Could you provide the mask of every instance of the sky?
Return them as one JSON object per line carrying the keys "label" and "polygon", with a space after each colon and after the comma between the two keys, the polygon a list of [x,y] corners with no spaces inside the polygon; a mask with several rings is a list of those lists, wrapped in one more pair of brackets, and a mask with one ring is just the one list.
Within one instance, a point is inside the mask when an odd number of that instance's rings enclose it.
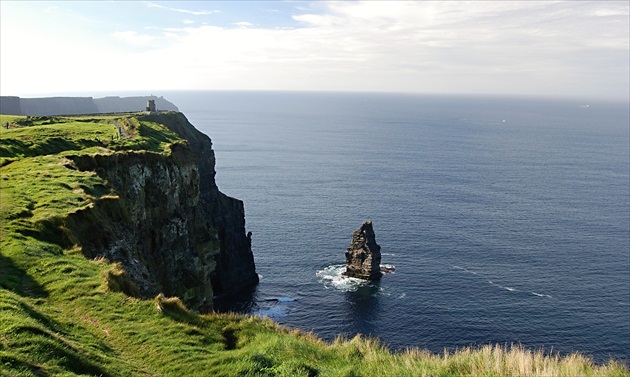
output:
{"label": "sky", "polygon": [[443,94],[476,94],[573,97],[628,101],[630,88],[630,1],[453,1],[77,1],[28,1],[0,0],[0,94],[26,97],[70,93],[106,93],[115,95],[123,92],[154,93],[171,90],[267,90],[401,92]]}

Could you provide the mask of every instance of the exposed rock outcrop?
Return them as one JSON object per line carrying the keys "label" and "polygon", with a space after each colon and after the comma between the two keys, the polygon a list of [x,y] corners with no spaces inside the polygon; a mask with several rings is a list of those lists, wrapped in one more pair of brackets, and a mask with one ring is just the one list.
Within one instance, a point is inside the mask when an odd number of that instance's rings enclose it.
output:
{"label": "exposed rock outcrop", "polygon": [[68,156],[72,167],[85,171],[93,171],[108,183],[100,197],[93,205],[70,215],[66,225],[70,239],[81,246],[84,254],[91,258],[104,257],[113,262],[120,262],[142,297],[149,298],[163,292],[167,296],[178,296],[191,308],[205,312],[212,308],[212,298],[216,295],[233,293],[258,282],[249,238],[245,231],[244,207],[242,201],[226,196],[218,190],[215,181],[215,159],[210,138],[195,129],[181,113],[169,113],[143,116],[139,119],[163,124],[188,142],[172,144],[170,155],[145,151],[139,152],[131,151],[106,154]]}
{"label": "exposed rock outcrop", "polygon": [[369,280],[378,280],[382,275],[380,267],[381,258],[380,247],[376,242],[375,235],[371,221],[365,221],[360,228],[353,232],[352,241],[345,254],[346,258],[346,270],[344,275],[351,277]]}

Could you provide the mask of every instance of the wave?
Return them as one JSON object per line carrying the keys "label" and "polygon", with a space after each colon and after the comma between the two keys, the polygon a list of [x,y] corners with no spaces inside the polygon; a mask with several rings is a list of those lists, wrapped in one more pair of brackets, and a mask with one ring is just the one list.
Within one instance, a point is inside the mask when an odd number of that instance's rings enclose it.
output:
{"label": "wave", "polygon": [[533,295],[540,297],[552,298],[552,296],[550,295],[539,293],[532,291],[533,292],[529,292]]}
{"label": "wave", "polygon": [[256,315],[261,317],[278,318],[284,318],[288,316],[287,309],[286,307],[282,306],[271,306],[273,307],[266,308],[262,308],[255,311],[251,314]]}
{"label": "wave", "polygon": [[[487,280],[488,283],[498,288],[511,292],[528,292],[526,291],[522,291],[518,289],[508,286],[501,285],[496,283],[492,280]],[[470,270],[464,267],[459,266],[455,265],[452,265],[453,268],[475,275],[478,275],[478,273]],[[540,293],[533,291],[529,291],[528,293],[535,296],[539,297],[552,298],[552,296],[547,294]]]}
{"label": "wave", "polygon": [[[487,281],[492,285],[505,290],[512,292],[520,292],[522,291],[508,286],[504,286],[497,284],[490,280]],[[552,298],[552,296],[547,294],[540,293],[533,291],[529,291],[528,293],[535,296],[540,297],[548,298]]]}
{"label": "wave", "polygon": [[[316,276],[319,278],[319,282],[324,284],[326,289],[336,289],[347,292],[353,292],[358,290],[359,288],[373,285],[374,283],[368,280],[361,279],[350,277],[344,275],[346,268],[346,264],[339,264],[337,265],[332,265],[316,272]],[[396,266],[389,264],[380,265],[382,273],[387,274],[395,273]]]}
{"label": "wave", "polygon": [[252,312],[252,314],[262,317],[277,318],[284,318],[288,316],[289,307],[288,307],[287,303],[295,302],[298,299],[290,297],[273,297],[262,299],[257,305],[258,309]]}
{"label": "wave", "polygon": [[386,274],[395,273],[396,268],[394,265],[390,264],[381,264],[380,267],[382,273]]}
{"label": "wave", "polygon": [[451,266],[456,269],[458,269],[474,275],[477,275],[477,272],[472,271],[467,269],[466,268],[455,265]]}
{"label": "wave", "polygon": [[516,289],[511,287],[499,285],[500,284],[495,283],[491,280],[488,280],[488,282],[492,285],[502,289],[507,290],[511,292],[513,292],[520,291]]}
{"label": "wave", "polygon": [[342,274],[344,273],[346,268],[345,264],[339,265],[332,265],[316,272],[316,276],[318,277],[320,282],[324,284],[325,288],[329,289],[331,288],[343,291],[356,291],[361,287],[369,285],[371,283],[365,280],[346,276]]}

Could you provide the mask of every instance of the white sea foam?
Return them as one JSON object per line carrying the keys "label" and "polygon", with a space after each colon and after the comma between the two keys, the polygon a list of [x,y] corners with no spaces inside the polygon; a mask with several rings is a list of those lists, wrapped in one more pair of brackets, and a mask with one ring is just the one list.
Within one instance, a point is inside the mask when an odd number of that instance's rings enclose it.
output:
{"label": "white sea foam", "polygon": [[541,297],[551,298],[552,296],[545,294],[543,294],[531,291],[533,292],[530,293],[536,296]]}
{"label": "white sea foam", "polygon": [[315,273],[321,283],[328,289],[332,288],[344,291],[355,291],[362,287],[370,284],[370,282],[362,279],[355,278],[344,276],[343,273],[345,270],[345,265],[331,265]]}
{"label": "white sea foam", "polygon": [[262,317],[277,318],[283,318],[288,316],[287,311],[287,307],[283,306],[276,305],[268,308],[259,309],[252,314],[257,315]]}
{"label": "white sea foam", "polygon": [[394,273],[396,269],[396,268],[394,265],[390,264],[381,264],[380,267],[381,268],[381,272],[388,274],[390,273]]}
{"label": "white sea foam", "polygon": [[477,273],[473,271],[466,269],[466,268],[455,265],[452,266],[452,267],[474,275],[477,275]]}
{"label": "white sea foam", "polygon": [[518,291],[517,289],[507,286],[503,286],[495,283],[491,280],[488,280],[488,282],[492,285],[497,287],[511,292]]}
{"label": "white sea foam", "polygon": [[252,313],[262,317],[277,318],[283,318],[288,316],[288,312],[289,308],[288,304],[297,300],[296,298],[288,297],[274,297],[265,299],[259,302],[259,308]]}

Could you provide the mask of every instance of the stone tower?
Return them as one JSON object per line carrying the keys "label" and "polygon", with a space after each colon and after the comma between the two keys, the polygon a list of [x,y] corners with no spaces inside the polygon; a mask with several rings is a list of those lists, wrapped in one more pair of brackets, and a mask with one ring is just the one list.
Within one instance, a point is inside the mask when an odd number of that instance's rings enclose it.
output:
{"label": "stone tower", "polygon": [[146,112],[153,113],[157,112],[155,102],[155,100],[147,100]]}

